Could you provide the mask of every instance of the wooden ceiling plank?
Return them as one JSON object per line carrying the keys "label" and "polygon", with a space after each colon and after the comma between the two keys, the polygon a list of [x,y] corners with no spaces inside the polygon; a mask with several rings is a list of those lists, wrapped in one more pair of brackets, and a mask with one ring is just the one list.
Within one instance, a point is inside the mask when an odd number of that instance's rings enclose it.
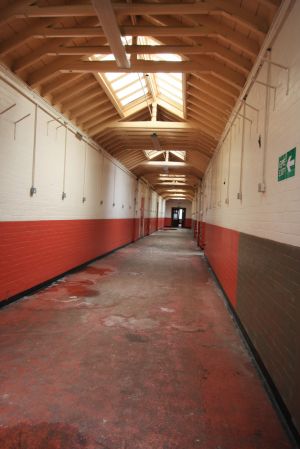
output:
{"label": "wooden ceiling plank", "polygon": [[[85,125],[82,125],[84,129],[88,131],[95,126],[103,122],[103,117],[109,116],[113,116],[110,114],[114,113],[115,115],[115,111],[113,109],[112,105],[109,104],[108,106],[101,108],[102,109],[98,112],[100,113],[95,114],[94,119],[87,120],[84,124]],[[105,114],[108,112],[109,112],[109,114]]]}
{"label": "wooden ceiling plank", "polygon": [[52,101],[53,104],[58,104],[63,102],[69,98],[74,96],[74,92],[77,95],[91,86],[96,84],[94,79],[90,77],[90,79],[86,77],[82,79],[77,83],[66,89],[65,89],[56,95],[53,96]]}
{"label": "wooden ceiling plank", "polygon": [[49,25],[53,23],[53,19],[42,19],[38,24],[30,26],[27,24],[22,31],[5,40],[1,42],[0,47],[0,52],[1,56],[3,56],[10,52],[14,50],[25,43],[30,39],[36,35],[34,34],[39,34],[43,30]]}
{"label": "wooden ceiling plank", "polygon": [[[73,61],[76,63],[76,57],[70,56],[68,57],[59,57],[54,60],[43,67],[33,72],[28,75],[26,80],[29,85],[33,88],[35,88],[41,84],[45,82],[52,77],[59,71],[61,66]],[[75,58],[75,62],[74,59]]]}
{"label": "wooden ceiling plank", "polygon": [[219,79],[210,74],[209,75],[197,73],[193,73],[193,76],[208,85],[232,97],[234,101],[236,101],[238,97],[239,93],[239,90],[231,85],[228,84],[223,82]]}
{"label": "wooden ceiling plank", "polygon": [[[259,43],[254,39],[250,38],[226,25],[216,20],[210,16],[201,16],[197,22],[193,21],[195,23],[191,26],[186,26],[186,23],[182,24],[185,18],[185,15],[181,18],[171,17],[144,16],[147,23],[148,21],[151,25],[155,24],[157,26],[141,26],[141,32],[147,32],[147,28],[149,29],[153,28],[155,33],[161,33],[157,37],[169,36],[192,37],[209,37],[220,38],[228,44],[234,45],[238,49],[243,51],[248,54],[251,58],[255,58],[259,51]],[[177,34],[170,34],[177,30],[179,30]],[[135,31],[137,31],[139,27],[135,27]]]}
{"label": "wooden ceiling plank", "polygon": [[67,111],[72,114],[72,110],[77,108],[83,103],[85,103],[91,100],[96,97],[103,100],[107,100],[104,94],[99,91],[99,86],[94,84],[92,86],[88,86],[88,85],[84,88],[82,88],[82,92],[84,92],[80,95],[74,95],[73,93],[73,97],[67,101],[63,102],[62,107],[63,111],[65,112]]}
{"label": "wooden ceiling plank", "polygon": [[189,95],[193,96],[201,105],[203,103],[205,107],[209,109],[212,113],[216,112],[215,113],[223,116],[225,121],[229,118],[230,112],[230,108],[225,109],[223,104],[219,102],[216,100],[212,101],[210,97],[206,94],[202,93],[200,97],[199,94],[195,89],[190,88],[188,92],[188,97]]}
{"label": "wooden ceiling plank", "polygon": [[207,120],[212,121],[210,122],[214,123],[223,128],[226,124],[227,121],[219,117],[214,114],[210,113],[206,108],[203,108],[198,105],[197,101],[194,102],[194,101],[189,100],[189,102],[187,106],[188,110],[190,108],[191,110],[194,106],[199,113],[200,114],[202,114],[204,118],[207,117]]}
{"label": "wooden ceiling plank", "polygon": [[18,11],[27,7],[32,3],[32,0],[18,0],[20,1],[16,1],[12,2],[5,7],[0,9],[0,26],[15,18]]}
{"label": "wooden ceiling plank", "polygon": [[99,102],[103,100],[103,95],[102,97],[101,92],[99,92],[99,97],[97,97],[92,100],[87,101],[85,104],[81,104],[80,107],[76,107],[76,108],[72,110],[72,117],[77,120],[81,120],[81,117],[83,117],[85,113],[89,112],[97,106],[99,105]]}
{"label": "wooden ceiling plank", "polygon": [[197,114],[197,116],[201,117],[201,118],[217,131],[222,131],[225,125],[225,123],[223,123],[211,118],[206,114],[194,105],[190,103],[189,105],[188,103],[187,109],[192,111]]}
{"label": "wooden ceiling plank", "polygon": [[188,101],[194,98],[196,102],[203,106],[207,109],[207,107],[209,111],[225,121],[227,121],[231,112],[232,108],[228,106],[226,106],[221,102],[217,99],[213,98],[206,93],[202,92],[200,95],[198,90],[192,87],[190,87],[187,93],[188,95]]}
{"label": "wooden ceiling plank", "polygon": [[111,109],[113,109],[113,108],[107,98],[105,101],[97,103],[94,107],[94,108],[89,111],[90,112],[85,112],[84,114],[77,116],[76,121],[78,125],[82,127],[91,120],[100,114],[101,114],[101,107],[104,105],[110,105]]}
{"label": "wooden ceiling plank", "polygon": [[46,84],[42,86],[41,93],[42,96],[46,96],[58,90],[64,89],[66,87],[73,83],[77,80],[82,78],[84,76],[81,74],[67,74],[65,75],[60,75],[57,79],[53,80]]}
{"label": "wooden ceiling plank", "polygon": [[191,86],[199,91],[199,96],[203,93],[211,97],[213,99],[211,100],[216,100],[223,104],[228,108],[232,109],[235,104],[235,102],[232,97],[229,96],[223,93],[209,85],[204,85],[193,77],[190,77],[188,81],[188,85],[187,89]]}
{"label": "wooden ceiling plank", "polygon": [[12,70],[17,73],[22,70],[26,69],[26,68],[40,59],[46,55],[55,55],[52,50],[59,48],[59,45],[61,45],[61,39],[54,39],[54,40],[43,45],[30,52],[26,55],[22,57],[15,60],[12,65]]}

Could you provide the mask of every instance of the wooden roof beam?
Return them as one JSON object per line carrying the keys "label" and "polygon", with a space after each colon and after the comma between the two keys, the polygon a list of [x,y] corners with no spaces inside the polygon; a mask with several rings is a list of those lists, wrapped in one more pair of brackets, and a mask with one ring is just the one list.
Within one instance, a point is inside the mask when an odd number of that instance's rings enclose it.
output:
{"label": "wooden roof beam", "polygon": [[[73,110],[77,108],[82,104],[88,102],[97,96],[97,100],[103,101],[107,101],[107,99],[104,93],[99,90],[99,86],[96,84],[92,84],[94,85],[90,86],[87,84],[86,88],[82,88],[83,93],[79,95],[75,95],[67,101],[63,102],[63,110],[72,113],[72,109]],[[75,89],[74,92],[75,94]]]}
{"label": "wooden roof beam", "polygon": [[100,103],[95,103],[95,106],[89,112],[85,112],[85,113],[81,115],[76,117],[76,122],[79,126],[83,127],[92,120],[96,117],[101,114],[102,110],[102,105],[110,105],[111,110],[113,110],[113,106],[111,104],[108,99],[103,99],[105,100],[98,102]]}
{"label": "wooden roof beam", "polygon": [[127,56],[125,49],[123,45],[119,28],[112,5],[111,0],[92,0],[92,4],[94,7],[96,12],[105,34],[106,38],[114,56],[118,67],[123,68],[130,68],[130,61]]}
{"label": "wooden roof beam", "polygon": [[237,99],[239,94],[239,90],[237,88],[222,81],[211,74],[207,74],[195,73],[194,71],[193,76],[206,84],[231,97],[234,101],[234,103]]}
{"label": "wooden roof beam", "polygon": [[1,56],[5,56],[9,52],[14,50],[25,43],[30,39],[36,35],[41,34],[43,30],[45,30],[47,26],[53,23],[53,19],[43,19],[39,21],[39,23],[35,25],[31,24],[31,26],[28,24],[20,31],[16,34],[1,42],[0,47],[0,52]]}
{"label": "wooden roof beam", "polygon": [[194,88],[199,91],[199,95],[205,94],[212,98],[212,100],[216,100],[223,104],[228,108],[232,109],[235,104],[235,102],[232,97],[229,96],[221,92],[213,87],[202,82],[193,77],[190,77],[187,83],[189,87],[190,86]]}
{"label": "wooden roof beam", "polygon": [[[113,8],[116,14],[125,16],[129,15],[133,16],[140,15],[181,15],[185,14],[192,15],[223,15],[236,23],[240,24],[257,33],[266,33],[268,26],[264,19],[258,16],[244,8],[241,8],[228,0],[209,0],[199,3],[158,3],[154,4],[140,3],[113,3]],[[41,7],[35,6],[24,8],[24,5],[9,12],[8,15],[12,15],[16,18],[37,17],[78,17],[82,16],[86,17],[96,15],[91,5],[78,5],[68,5],[46,6]],[[276,7],[272,0],[260,0],[269,5]]]}
{"label": "wooden roof beam", "polygon": [[66,87],[78,80],[83,78],[83,74],[59,74],[59,76],[55,79],[50,81],[41,87],[41,94],[42,96],[46,96],[50,94],[52,94],[58,90],[64,89]]}
{"label": "wooden roof beam", "polygon": [[208,117],[207,116],[204,112],[200,110],[194,105],[188,104],[187,109],[192,111],[200,118],[205,121],[208,125],[209,126],[213,128],[218,132],[221,132],[224,128],[226,123],[219,122]]}
{"label": "wooden roof beam", "polygon": [[100,92],[99,91],[99,96],[80,105],[73,109],[70,113],[72,120],[74,120],[79,123],[80,123],[85,116],[85,114],[89,113],[90,111],[95,109],[95,107],[101,107],[101,105],[106,103],[106,100],[104,103],[104,99]]}
{"label": "wooden roof beam", "polygon": [[97,86],[97,84],[94,78],[92,77],[89,79],[85,76],[76,83],[75,83],[70,87],[63,90],[52,97],[52,104],[59,104],[65,101],[69,98],[72,97],[74,98],[74,92],[76,92],[76,96],[77,95],[92,86]]}
{"label": "wooden roof beam", "polygon": [[[257,42],[240,33],[235,31],[230,28],[216,23],[214,26],[196,26],[192,27],[180,26],[124,26],[120,27],[121,35],[126,36],[141,36],[164,37],[208,37],[219,37],[243,50],[252,57],[254,57],[258,54],[259,48]],[[32,33],[32,37],[39,38],[92,37],[105,37],[105,33],[103,29],[99,27],[76,27],[74,28],[45,28],[42,30]]]}
{"label": "wooden roof beam", "polygon": [[211,97],[209,97],[209,95],[202,93],[200,96],[198,93],[195,89],[191,88],[188,91],[188,102],[189,100],[189,95],[190,95],[195,98],[199,105],[204,105],[210,112],[215,113],[220,116],[223,116],[226,121],[229,117],[231,110],[230,108],[225,108],[223,104],[216,100],[212,101]]}
{"label": "wooden roof beam", "polygon": [[[91,119],[85,122],[82,126],[87,132],[94,127],[99,124],[103,122],[103,117],[109,116],[113,116],[110,114],[113,112],[115,113],[111,104],[108,105],[108,106],[101,108],[97,114],[95,114],[94,119]],[[108,112],[110,113],[108,114],[104,114]]]}
{"label": "wooden roof beam", "polygon": [[[174,62],[166,61],[151,61],[141,60],[133,63],[129,69],[125,69],[118,67],[114,61],[80,61],[64,62],[64,58],[60,58],[61,64],[55,64],[55,69],[65,73],[84,73],[91,72],[96,73],[115,72],[128,73],[132,72],[151,73],[163,72],[168,73],[189,73],[191,72],[210,73],[223,80],[229,84],[239,89],[245,84],[245,77],[239,73],[235,72],[221,64],[218,63],[211,58],[207,58],[203,57],[201,62],[185,61]],[[28,81],[32,84],[40,83],[40,73],[43,76],[52,76],[48,73],[47,66],[34,73]]]}

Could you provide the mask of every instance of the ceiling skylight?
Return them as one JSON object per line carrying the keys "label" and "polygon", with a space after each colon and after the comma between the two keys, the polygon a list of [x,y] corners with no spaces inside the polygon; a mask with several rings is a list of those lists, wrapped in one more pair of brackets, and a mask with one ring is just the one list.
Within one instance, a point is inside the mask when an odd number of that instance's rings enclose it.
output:
{"label": "ceiling skylight", "polygon": [[164,153],[164,151],[150,150],[144,150],[144,152],[146,156],[149,160],[151,160],[160,155]]}
{"label": "ceiling skylight", "polygon": [[[154,102],[182,118],[183,116],[183,77],[181,73],[158,73],[154,74],[132,73],[99,73],[99,77],[114,99],[119,110],[123,112],[125,116],[130,115],[136,108],[141,109],[148,107]],[[171,54],[164,54],[146,55],[140,54],[136,57],[140,59],[158,61],[181,61],[182,59],[179,55]],[[160,45],[160,42],[150,37],[137,37],[137,45]],[[111,61],[115,59],[113,54],[97,54],[90,58],[91,60]],[[123,45],[132,45],[132,36],[127,36],[122,38]],[[131,55],[127,54],[128,59],[131,60]]]}
{"label": "ceiling skylight", "polygon": [[[184,151],[169,150],[169,151],[148,150],[144,150],[144,152],[147,158],[151,160],[158,156],[159,156],[162,154],[164,154],[166,160],[168,160],[167,156],[169,157],[170,154],[175,156],[183,161],[186,159],[186,152]],[[169,176],[167,175],[160,175],[163,176]]]}

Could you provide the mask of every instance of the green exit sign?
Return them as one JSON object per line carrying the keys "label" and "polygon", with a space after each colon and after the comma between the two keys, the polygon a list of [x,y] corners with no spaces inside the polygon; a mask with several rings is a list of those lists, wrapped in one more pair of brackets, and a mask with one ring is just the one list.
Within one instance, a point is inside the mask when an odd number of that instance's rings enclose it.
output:
{"label": "green exit sign", "polygon": [[296,147],[286,153],[280,156],[278,162],[278,181],[281,181],[288,178],[295,176],[296,160]]}

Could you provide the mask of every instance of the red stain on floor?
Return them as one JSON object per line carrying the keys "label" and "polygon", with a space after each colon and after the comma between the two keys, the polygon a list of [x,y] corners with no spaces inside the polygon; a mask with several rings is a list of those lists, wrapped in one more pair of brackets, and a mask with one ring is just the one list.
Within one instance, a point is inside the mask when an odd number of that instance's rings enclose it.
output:
{"label": "red stain on floor", "polygon": [[34,425],[23,423],[12,427],[0,429],[0,445],[1,449],[88,449],[88,444],[86,438],[81,434],[72,426],[59,423],[42,423]]}
{"label": "red stain on floor", "polygon": [[[56,285],[21,301],[14,303],[0,311],[0,360],[1,372],[0,399],[0,449],[292,449],[291,444],[269,399],[250,357],[210,275],[205,260],[200,257],[190,231],[180,230],[155,234],[94,263],[91,268],[106,270],[106,263],[115,272],[115,276],[102,276],[94,272],[82,270],[63,279]],[[79,301],[70,299],[72,295],[81,297]],[[92,290],[94,299],[87,299]]]}
{"label": "red stain on floor", "polygon": [[66,289],[68,293],[70,296],[85,297],[93,297],[99,295],[99,291],[98,290],[89,288],[79,283],[77,284],[66,285]]}
{"label": "red stain on floor", "polygon": [[100,276],[104,276],[108,274],[113,272],[113,270],[109,268],[102,268],[93,266],[89,266],[83,269],[83,270],[85,273],[98,275]]}

